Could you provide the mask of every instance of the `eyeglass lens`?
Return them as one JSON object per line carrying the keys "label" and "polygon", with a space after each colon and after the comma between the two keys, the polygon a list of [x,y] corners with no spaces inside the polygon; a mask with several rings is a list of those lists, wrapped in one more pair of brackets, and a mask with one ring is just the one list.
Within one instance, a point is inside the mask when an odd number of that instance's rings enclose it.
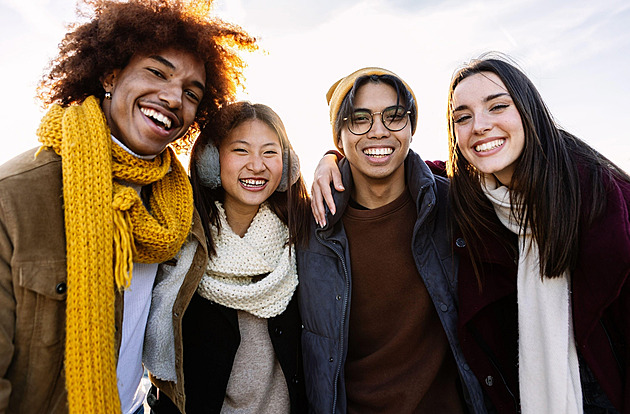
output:
{"label": "eyeglass lens", "polygon": [[393,132],[400,131],[407,125],[408,119],[408,112],[403,106],[392,106],[385,109],[381,112],[370,113],[369,111],[361,110],[356,110],[351,116],[348,123],[348,127],[353,134],[360,135],[367,133],[372,127],[374,120],[374,115],[380,114],[384,127]]}

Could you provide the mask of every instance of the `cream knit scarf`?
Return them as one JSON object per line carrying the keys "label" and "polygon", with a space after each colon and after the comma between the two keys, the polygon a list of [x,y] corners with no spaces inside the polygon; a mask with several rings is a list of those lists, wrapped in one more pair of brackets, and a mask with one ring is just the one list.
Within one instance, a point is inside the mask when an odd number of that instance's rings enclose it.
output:
{"label": "cream knit scarf", "polygon": [[491,202],[500,221],[511,231],[519,235],[519,260],[517,278],[518,321],[519,343],[519,383],[522,414],[558,413],[569,414],[583,414],[582,394],[577,353],[574,339],[569,286],[569,276],[567,272],[561,277],[540,279],[538,246],[532,238],[529,229],[522,230],[510,210],[510,192],[505,186],[497,187],[494,177],[486,176],[484,191]]}
{"label": "cream knit scarf", "polygon": [[[133,262],[156,263],[171,259],[179,250],[190,230],[193,211],[192,190],[185,171],[169,148],[153,160],[142,160],[132,156],[117,145],[112,145],[111,135],[97,99],[91,95],[82,104],[64,108],[55,104],[45,115],[37,132],[42,146],[51,148],[62,157],[62,174],[67,266],[67,282],[65,370],[69,409],[70,413],[120,413],[120,406],[116,377],[115,321],[115,287],[124,288],[130,284]],[[150,213],[146,209],[135,190],[120,184],[116,181],[134,183],[142,186],[151,184]]]}
{"label": "cream knit scarf", "polygon": [[[288,237],[288,228],[270,209],[266,203],[262,204],[243,238],[234,233],[227,222],[225,212],[221,204],[217,202],[220,215],[221,230],[219,234],[216,228],[211,229],[216,246],[216,254],[209,262],[198,288],[198,292],[202,297],[230,308],[243,310],[261,318],[268,318],[281,314],[286,308],[293,295],[298,283],[295,253],[295,248],[289,254]],[[261,280],[256,281],[254,277],[264,275]]]}

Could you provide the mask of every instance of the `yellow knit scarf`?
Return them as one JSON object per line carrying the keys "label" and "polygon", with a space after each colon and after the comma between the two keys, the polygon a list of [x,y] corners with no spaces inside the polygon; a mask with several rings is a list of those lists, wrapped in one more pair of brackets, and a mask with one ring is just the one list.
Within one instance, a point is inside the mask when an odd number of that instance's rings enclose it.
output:
{"label": "yellow knit scarf", "polygon": [[[134,157],[112,142],[109,130],[97,99],[91,95],[80,105],[63,108],[55,104],[45,115],[37,132],[43,147],[49,147],[62,157],[63,194],[67,261],[67,285],[65,371],[70,413],[121,413],[116,377],[115,316],[115,284],[120,289],[130,285],[133,262],[158,263],[169,259],[177,253],[190,231],[193,211],[192,190],[185,171],[169,148],[153,160],[144,160]],[[135,190],[121,183],[151,185],[149,213]]]}

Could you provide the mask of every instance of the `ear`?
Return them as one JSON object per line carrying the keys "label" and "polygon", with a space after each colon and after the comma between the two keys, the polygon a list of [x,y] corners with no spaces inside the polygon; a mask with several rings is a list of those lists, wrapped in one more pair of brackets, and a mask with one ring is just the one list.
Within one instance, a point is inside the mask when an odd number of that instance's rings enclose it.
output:
{"label": "ear", "polygon": [[337,139],[336,145],[337,149],[341,154],[345,156],[343,148],[342,138],[340,133],[339,136]]}
{"label": "ear", "polygon": [[119,69],[116,69],[102,76],[100,79],[101,84],[105,92],[110,92],[114,89],[115,81],[120,71]]}

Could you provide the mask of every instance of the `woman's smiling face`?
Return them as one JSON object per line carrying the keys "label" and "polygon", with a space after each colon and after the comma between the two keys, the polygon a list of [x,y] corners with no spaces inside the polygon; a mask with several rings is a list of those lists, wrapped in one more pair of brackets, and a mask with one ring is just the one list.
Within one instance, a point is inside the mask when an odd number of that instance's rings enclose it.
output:
{"label": "woman's smiling face", "polygon": [[496,74],[489,72],[482,72],[467,77],[459,82],[454,91],[452,100],[454,133],[458,147],[466,160],[482,173],[493,174],[501,184],[509,186],[517,161],[524,150],[525,136],[521,116],[504,84]]}
{"label": "woman's smiling face", "polygon": [[278,186],[282,178],[283,161],[281,144],[276,132],[263,121],[256,119],[252,119],[244,122],[232,129],[219,148],[221,182],[225,192],[225,209],[238,208],[242,211],[248,210],[257,211],[258,207],[271,196]]}

